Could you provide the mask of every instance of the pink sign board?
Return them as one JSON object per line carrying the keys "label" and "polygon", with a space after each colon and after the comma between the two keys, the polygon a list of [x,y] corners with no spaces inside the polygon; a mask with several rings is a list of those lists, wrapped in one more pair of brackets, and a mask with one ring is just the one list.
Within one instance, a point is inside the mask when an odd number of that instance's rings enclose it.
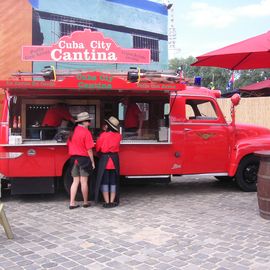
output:
{"label": "pink sign board", "polygon": [[125,63],[146,64],[150,63],[150,49],[130,49],[122,48],[116,44],[113,39],[104,37],[101,32],[93,32],[89,29],[82,31],[75,31],[69,36],[64,36],[59,39],[57,43],[50,46],[22,46],[22,61],[43,61],[66,62],[83,62],[106,63]]}

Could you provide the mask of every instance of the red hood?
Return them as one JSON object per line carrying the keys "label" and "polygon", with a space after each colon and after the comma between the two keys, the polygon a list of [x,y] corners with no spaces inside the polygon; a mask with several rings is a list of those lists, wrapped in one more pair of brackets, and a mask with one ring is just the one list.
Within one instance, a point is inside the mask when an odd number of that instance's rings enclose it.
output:
{"label": "red hood", "polygon": [[242,139],[254,137],[262,136],[266,135],[270,137],[270,129],[264,127],[248,124],[236,124],[236,136],[237,140]]}

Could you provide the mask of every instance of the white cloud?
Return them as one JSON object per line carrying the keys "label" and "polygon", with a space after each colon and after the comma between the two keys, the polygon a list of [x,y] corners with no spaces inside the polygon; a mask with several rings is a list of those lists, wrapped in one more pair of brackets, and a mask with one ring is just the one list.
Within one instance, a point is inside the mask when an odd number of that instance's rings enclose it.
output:
{"label": "white cloud", "polygon": [[187,13],[186,19],[189,20],[192,25],[196,27],[205,27],[220,28],[224,28],[234,23],[239,19],[247,18],[252,18],[266,16],[270,16],[270,0],[262,0],[257,4],[250,4],[245,6],[241,6],[232,8],[223,8],[215,6],[210,6],[209,4],[202,2],[193,2],[191,6],[191,11]]}
{"label": "white cloud", "polygon": [[182,45],[183,47],[181,51],[178,51],[174,57],[181,57],[185,58],[191,55],[194,56],[198,56],[210,51],[227,46],[227,45],[236,42],[234,41],[229,40],[224,41],[212,40],[211,41],[203,40],[201,41],[199,46],[191,40],[190,41],[186,40],[185,41]]}
{"label": "white cloud", "polygon": [[236,16],[237,13],[240,18],[240,16],[245,17],[255,17],[270,16],[270,0],[264,0],[257,4],[252,4],[245,6],[236,8],[234,12]]}

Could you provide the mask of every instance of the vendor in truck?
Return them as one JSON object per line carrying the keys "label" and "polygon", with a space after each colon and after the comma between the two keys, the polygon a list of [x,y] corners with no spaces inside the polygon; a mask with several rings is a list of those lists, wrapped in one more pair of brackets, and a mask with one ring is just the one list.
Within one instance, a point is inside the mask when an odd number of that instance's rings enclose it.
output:
{"label": "vendor in truck", "polygon": [[123,98],[121,101],[125,107],[125,111],[124,126],[125,132],[135,133],[140,136],[141,136],[142,132],[143,118],[143,112],[142,112],[137,104],[129,99],[130,98]]}
{"label": "vendor in truck", "polygon": [[47,128],[43,130],[44,134],[44,139],[52,139],[55,135],[57,132],[57,128],[61,126],[63,120],[64,121],[69,121],[73,123],[75,122],[73,118],[68,109],[68,108],[67,104],[63,103],[57,103],[56,105],[52,107],[47,110],[43,120],[42,123],[42,127],[43,127]]}

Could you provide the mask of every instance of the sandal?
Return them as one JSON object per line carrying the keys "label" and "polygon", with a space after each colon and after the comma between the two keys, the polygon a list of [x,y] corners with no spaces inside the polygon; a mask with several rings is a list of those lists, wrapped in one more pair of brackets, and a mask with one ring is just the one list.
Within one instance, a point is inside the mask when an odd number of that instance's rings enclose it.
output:
{"label": "sandal", "polygon": [[112,208],[118,206],[118,203],[117,202],[113,202],[111,203],[110,204],[111,209]]}
{"label": "sandal", "polygon": [[79,206],[81,205],[73,205],[75,206],[70,205],[69,208],[71,210],[77,208],[81,207]]}
{"label": "sandal", "polygon": [[109,208],[110,207],[110,203],[103,203],[103,207],[105,208]]}
{"label": "sandal", "polygon": [[86,208],[90,207],[91,205],[90,201],[89,203],[83,204],[83,207]]}

